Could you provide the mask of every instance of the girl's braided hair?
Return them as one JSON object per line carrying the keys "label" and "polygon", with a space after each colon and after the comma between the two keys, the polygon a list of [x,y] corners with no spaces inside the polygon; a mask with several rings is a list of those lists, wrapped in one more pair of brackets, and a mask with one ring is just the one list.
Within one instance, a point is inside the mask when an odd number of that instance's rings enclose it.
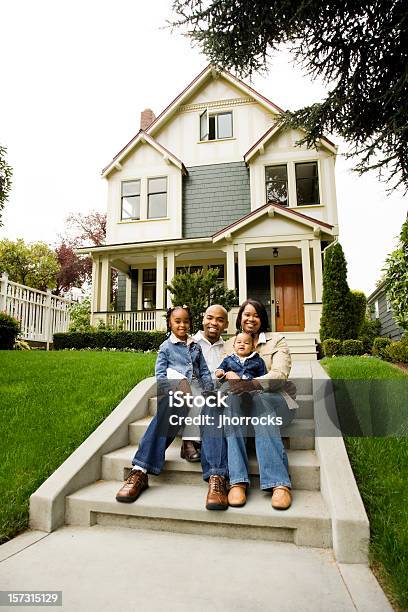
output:
{"label": "girl's braided hair", "polygon": [[175,310],[182,309],[186,311],[188,315],[189,319],[190,329],[192,328],[193,323],[191,310],[190,310],[189,306],[185,305],[178,305],[167,309],[166,314],[166,320],[167,332],[171,332],[170,320],[171,316],[171,315]]}

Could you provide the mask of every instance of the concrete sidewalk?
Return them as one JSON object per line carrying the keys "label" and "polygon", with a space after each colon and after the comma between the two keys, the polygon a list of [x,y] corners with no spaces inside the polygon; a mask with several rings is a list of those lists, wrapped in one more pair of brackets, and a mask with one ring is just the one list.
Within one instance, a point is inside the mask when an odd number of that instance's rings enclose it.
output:
{"label": "concrete sidewalk", "polygon": [[[345,611],[388,612],[392,609],[372,573],[365,565],[337,565],[331,550],[300,547],[287,543],[237,540],[224,538],[102,526],[97,525],[91,528],[63,527],[50,534],[38,531],[28,531],[0,547],[0,590],[63,590],[63,603],[62,610],[69,612],[127,612],[134,610],[153,612],[160,610],[198,612],[210,608],[215,612],[264,611],[341,612]],[[44,610],[50,607],[36,606],[36,610]]]}

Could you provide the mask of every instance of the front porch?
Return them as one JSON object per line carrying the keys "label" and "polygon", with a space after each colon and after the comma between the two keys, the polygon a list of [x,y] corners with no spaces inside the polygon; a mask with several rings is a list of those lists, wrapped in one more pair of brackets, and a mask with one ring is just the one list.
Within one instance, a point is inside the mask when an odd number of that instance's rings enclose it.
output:
{"label": "front porch", "polygon": [[[236,290],[240,304],[248,297],[263,301],[268,311],[271,330],[289,333],[307,332],[318,335],[321,310],[322,284],[322,245],[319,238],[288,242],[227,244],[219,247],[209,244],[205,250],[203,245],[182,245],[177,249],[173,248],[129,251],[118,255],[111,253],[93,259],[92,323],[96,325],[99,320],[118,328],[134,331],[165,330],[165,309],[171,305],[171,295],[164,287],[171,282],[175,274],[185,270],[197,270],[216,266],[219,270],[219,279],[230,289]],[[120,273],[118,285],[117,309],[113,311],[109,308],[111,268],[116,268]],[[233,333],[237,308],[231,311],[228,332]]]}

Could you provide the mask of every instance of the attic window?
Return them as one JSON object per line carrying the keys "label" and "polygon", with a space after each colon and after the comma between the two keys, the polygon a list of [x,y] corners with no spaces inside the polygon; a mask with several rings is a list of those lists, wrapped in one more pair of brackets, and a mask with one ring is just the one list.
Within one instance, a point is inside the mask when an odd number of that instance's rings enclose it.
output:
{"label": "attic window", "polygon": [[200,116],[200,141],[208,141],[228,138],[232,138],[233,134],[232,113],[233,112],[209,113],[207,108]]}

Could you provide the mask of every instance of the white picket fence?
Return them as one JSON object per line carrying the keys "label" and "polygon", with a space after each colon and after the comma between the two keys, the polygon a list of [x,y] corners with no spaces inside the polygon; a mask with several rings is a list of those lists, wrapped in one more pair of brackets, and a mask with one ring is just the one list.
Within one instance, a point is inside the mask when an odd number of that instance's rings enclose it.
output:
{"label": "white picket fence", "polygon": [[8,275],[3,273],[0,280],[0,310],[16,318],[21,323],[21,339],[45,342],[48,349],[54,333],[67,332],[70,320],[69,306],[73,301],[65,298],[52,295],[51,291],[44,292],[8,280]]}

